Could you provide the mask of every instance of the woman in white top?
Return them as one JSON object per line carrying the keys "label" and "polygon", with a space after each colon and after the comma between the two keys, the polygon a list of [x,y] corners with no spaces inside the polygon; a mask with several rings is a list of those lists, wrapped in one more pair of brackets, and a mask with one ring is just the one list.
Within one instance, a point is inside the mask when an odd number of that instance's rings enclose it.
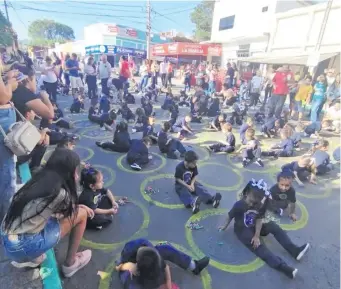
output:
{"label": "woman in white top", "polygon": [[45,63],[42,68],[42,73],[44,76],[44,85],[46,90],[49,95],[52,102],[56,103],[57,101],[57,71],[56,66],[52,64],[52,60],[48,55],[45,59]]}
{"label": "woman in white top", "polygon": [[149,77],[148,66],[148,62],[146,59],[141,66],[140,69],[140,74],[142,79],[141,80],[140,87],[140,91],[141,91],[147,86]]}
{"label": "woman in white top", "polygon": [[88,87],[88,95],[90,99],[96,99],[97,97],[97,74],[96,67],[94,63],[94,59],[93,57],[89,57],[87,63],[84,68],[84,72],[86,75],[85,82],[87,83]]}
{"label": "woman in white top", "polygon": [[250,90],[251,96],[250,109],[253,105],[255,109],[258,103],[262,87],[263,83],[263,79],[261,75],[261,71],[259,69],[256,73],[255,77],[254,75],[251,81],[251,86]]}

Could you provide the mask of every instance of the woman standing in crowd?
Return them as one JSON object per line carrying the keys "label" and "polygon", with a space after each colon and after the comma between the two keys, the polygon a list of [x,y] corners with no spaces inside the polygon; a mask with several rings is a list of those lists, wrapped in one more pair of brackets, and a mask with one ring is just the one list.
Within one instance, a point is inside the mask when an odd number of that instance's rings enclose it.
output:
{"label": "woman standing in crowd", "polygon": [[[312,123],[315,123],[319,121],[319,116],[322,110],[322,108],[326,100],[326,90],[327,88],[325,83],[325,79],[324,75],[320,75],[317,79],[317,81],[314,86],[314,92],[312,96],[311,107],[311,114],[310,119]],[[306,101],[309,102],[309,100]]]}
{"label": "woman standing in crowd", "polygon": [[259,69],[256,73],[255,77],[254,75],[251,81],[251,87],[250,89],[251,97],[250,107],[251,109],[253,105],[253,107],[255,110],[258,103],[261,91],[263,84],[263,79],[261,75],[261,71]]}
{"label": "woman standing in crowd", "polygon": [[209,93],[211,94],[216,92],[216,80],[218,72],[218,69],[216,64],[214,64],[212,68],[209,71]]}
{"label": "woman standing in crowd", "polygon": [[94,59],[93,57],[89,57],[87,61],[87,63],[84,68],[84,71],[86,75],[86,77],[85,79],[88,86],[88,94],[89,98],[95,101],[98,97],[97,96],[97,75],[96,66],[94,63]]}
{"label": "woman standing in crowd", "polygon": [[131,71],[129,65],[129,63],[126,56],[122,55],[120,59],[120,72],[119,77],[122,83],[125,96],[128,92],[129,85],[128,81],[131,76]]}
{"label": "woman standing in crowd", "polygon": [[239,72],[237,68],[236,63],[233,62],[232,65],[233,71],[234,69],[233,81],[232,85],[235,86],[236,86],[239,79]]}
{"label": "woman standing in crowd", "polygon": [[173,66],[171,62],[169,61],[168,60],[167,67],[167,73],[166,82],[166,86],[167,88],[169,84],[169,87],[172,87],[172,83],[173,71]]}
{"label": "woman standing in crowd", "polygon": [[144,60],[144,61],[140,68],[140,75],[142,79],[141,80],[140,87],[140,91],[141,91],[147,86],[148,82],[149,75],[148,68],[148,60]]}
{"label": "woman standing in crowd", "polygon": [[[10,204],[10,200],[15,193],[16,181],[16,176],[15,161],[14,154],[5,146],[4,141],[4,135],[0,132],[0,196],[1,200],[0,205],[0,220],[2,220]],[[5,80],[0,76],[0,126],[5,133],[8,133],[9,127],[16,122],[16,116],[14,108],[10,101],[12,97],[12,92],[17,88],[18,84],[16,79],[17,75],[17,71],[9,71],[5,76]],[[2,62],[0,58],[0,71],[2,74]]]}
{"label": "woman standing in crowd", "polygon": [[58,72],[56,67],[53,63],[52,65],[52,60],[48,55],[45,59],[45,63],[42,68],[42,73],[44,76],[44,86],[46,90],[49,95],[52,102],[57,103],[57,90],[58,76]]}
{"label": "woman standing in crowd", "polygon": [[94,217],[94,211],[83,205],[78,205],[77,185],[80,162],[79,156],[75,152],[63,148],[59,148],[54,151],[44,168],[39,172],[17,192],[14,196],[5,218],[1,227],[1,234],[3,241],[5,253],[13,262],[11,264],[18,268],[31,267],[37,267],[43,262],[46,257],[45,252],[56,246],[61,239],[71,232],[66,259],[62,267],[65,277],[71,277],[79,270],[89,263],[92,253],[89,249],[82,252],[77,252],[86,227],[87,217]]}
{"label": "woman standing in crowd", "polygon": [[62,63],[60,59],[57,55],[56,52],[53,52],[53,60],[54,60],[53,64],[56,68],[58,81],[61,83],[62,83],[62,79],[61,78],[63,71],[61,64],[62,64]]}
{"label": "woman standing in crowd", "polygon": [[228,85],[228,88],[232,88],[233,86],[233,81],[235,73],[235,71],[231,64],[232,63],[227,63],[227,64],[226,81]]}
{"label": "woman standing in crowd", "polygon": [[68,54],[66,54],[65,57],[62,67],[63,73],[64,71],[64,75],[65,85],[69,88],[70,86],[70,79],[69,72],[66,68],[66,62],[70,59],[70,55]]}
{"label": "woman standing in crowd", "polygon": [[191,66],[188,64],[185,69],[184,74],[184,78],[185,92],[186,92],[187,87],[189,92],[191,88],[191,74],[192,76]]}
{"label": "woman standing in crowd", "polygon": [[272,68],[270,68],[266,75],[265,84],[264,82],[265,92],[265,96],[261,109],[263,112],[265,109],[265,108],[268,98],[270,98],[272,93],[273,85],[272,81],[273,79],[275,70]]}

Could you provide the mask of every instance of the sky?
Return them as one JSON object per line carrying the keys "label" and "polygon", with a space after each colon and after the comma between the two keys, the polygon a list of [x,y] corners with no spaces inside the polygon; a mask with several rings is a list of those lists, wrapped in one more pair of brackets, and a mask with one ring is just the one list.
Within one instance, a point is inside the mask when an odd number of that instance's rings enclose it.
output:
{"label": "sky", "polygon": [[[28,27],[31,22],[40,19],[51,19],[69,26],[73,28],[77,40],[83,39],[83,28],[90,24],[102,22],[119,24],[142,30],[146,30],[146,9],[147,1],[118,1],[112,0],[104,1],[85,1],[71,0],[45,1],[43,0],[33,1],[7,0],[9,16],[11,22],[20,39],[28,39]],[[192,35],[195,26],[190,20],[190,14],[193,9],[200,1],[155,1],[151,0],[152,14],[152,32],[155,34],[161,32],[169,31],[173,29],[186,35]],[[0,9],[5,13],[4,5],[2,2]]]}

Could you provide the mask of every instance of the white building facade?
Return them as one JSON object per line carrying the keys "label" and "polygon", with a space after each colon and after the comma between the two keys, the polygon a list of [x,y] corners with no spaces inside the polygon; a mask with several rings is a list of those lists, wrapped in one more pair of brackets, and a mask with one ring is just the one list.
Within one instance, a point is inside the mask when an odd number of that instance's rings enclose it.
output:
{"label": "white building facade", "polygon": [[222,63],[244,59],[251,62],[266,63],[284,63],[292,58],[292,64],[306,65],[310,61],[318,62],[333,57],[340,52],[341,38],[339,31],[341,17],[340,2],[335,0],[330,11],[323,39],[318,53],[314,53],[326,9],[327,3],[318,4],[310,1],[291,1],[259,0],[255,1],[243,0],[228,0],[216,2],[214,12],[211,38],[212,42],[222,43]]}

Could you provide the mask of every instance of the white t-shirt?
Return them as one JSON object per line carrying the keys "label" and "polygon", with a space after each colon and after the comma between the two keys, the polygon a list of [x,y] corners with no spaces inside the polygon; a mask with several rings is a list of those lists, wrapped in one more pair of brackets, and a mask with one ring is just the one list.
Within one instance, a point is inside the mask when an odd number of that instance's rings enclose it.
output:
{"label": "white t-shirt", "polygon": [[57,77],[55,72],[53,68],[53,66],[48,66],[45,64],[44,63],[42,69],[45,70],[46,70],[44,76],[45,74],[44,81],[50,83],[55,83],[57,81]]}
{"label": "white t-shirt", "polygon": [[167,72],[167,63],[165,62],[161,62],[160,65],[160,69],[159,69],[161,74],[166,74]]}

